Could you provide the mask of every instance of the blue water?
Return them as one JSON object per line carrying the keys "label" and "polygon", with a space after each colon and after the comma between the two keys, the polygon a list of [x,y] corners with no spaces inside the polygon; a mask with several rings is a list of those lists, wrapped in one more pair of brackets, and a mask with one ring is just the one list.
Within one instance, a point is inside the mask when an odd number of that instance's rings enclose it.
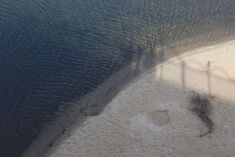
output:
{"label": "blue water", "polygon": [[202,36],[205,41],[220,38],[234,33],[235,19],[235,2],[232,0],[174,0],[172,1],[164,0],[53,0],[1,0],[0,5],[0,157],[17,157],[21,155],[38,136],[43,127],[54,119],[62,115],[72,102],[76,102],[80,98],[96,88],[115,73],[133,62],[137,62],[140,57],[148,53],[154,54],[156,47],[163,47],[180,40]]}

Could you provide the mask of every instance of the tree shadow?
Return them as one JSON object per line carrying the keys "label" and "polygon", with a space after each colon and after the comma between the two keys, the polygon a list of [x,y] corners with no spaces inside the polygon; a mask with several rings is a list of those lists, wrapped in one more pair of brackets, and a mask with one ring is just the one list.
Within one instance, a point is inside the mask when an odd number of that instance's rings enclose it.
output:
{"label": "tree shadow", "polygon": [[211,118],[212,109],[212,105],[210,100],[208,96],[204,96],[197,93],[193,93],[195,94],[191,97],[190,103],[191,107],[190,110],[196,115],[200,118],[200,120],[204,123],[208,130],[207,131],[207,132],[200,134],[199,137],[203,137],[209,134],[212,134],[214,130],[214,124]]}

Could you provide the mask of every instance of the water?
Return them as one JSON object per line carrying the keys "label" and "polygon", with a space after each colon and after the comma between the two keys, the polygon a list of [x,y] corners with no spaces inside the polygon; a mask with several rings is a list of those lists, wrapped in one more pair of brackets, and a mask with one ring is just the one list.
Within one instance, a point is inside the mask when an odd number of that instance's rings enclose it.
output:
{"label": "water", "polygon": [[235,2],[231,0],[131,0],[60,0],[2,0],[0,4],[0,115],[0,157],[19,157],[38,136],[43,127],[58,117],[62,115],[72,102],[76,102],[80,98],[96,88],[115,73],[133,62],[137,62],[141,56],[150,53],[155,54],[157,48],[166,47],[175,42],[187,39],[198,42],[195,37],[201,37],[202,41],[219,39],[234,33],[235,19]]}

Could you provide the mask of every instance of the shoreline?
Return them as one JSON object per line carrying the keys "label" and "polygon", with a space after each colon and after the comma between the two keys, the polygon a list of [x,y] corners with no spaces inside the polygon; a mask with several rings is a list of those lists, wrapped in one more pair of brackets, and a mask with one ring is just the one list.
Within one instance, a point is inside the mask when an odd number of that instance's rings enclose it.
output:
{"label": "shoreline", "polygon": [[[26,150],[22,156],[23,157],[27,157],[31,156],[40,157],[41,155],[50,154],[60,142],[67,137],[78,127],[83,124],[84,121],[91,116],[100,114],[108,103],[121,91],[126,88],[130,86],[144,75],[150,71],[159,64],[161,63],[156,56],[155,63],[151,65],[143,65],[141,70],[135,68],[139,68],[139,65],[132,64],[125,68],[115,74],[101,85],[93,92],[90,93],[72,107],[66,111],[63,117],[58,119],[52,126],[47,127],[41,134],[37,140],[37,142],[32,144],[29,149]],[[175,51],[180,52],[176,54],[176,56],[183,53],[187,54],[187,49],[182,49],[182,44],[180,48],[176,47],[172,49],[167,49],[164,51],[167,55],[164,61],[175,57],[174,55]],[[202,46],[199,44],[201,48],[206,45],[210,45],[209,41]],[[83,106],[75,105],[77,104],[84,104]],[[141,59],[140,58],[140,65],[145,63],[141,63]],[[196,48],[199,45],[194,44]],[[145,58],[145,60],[149,60],[149,58]],[[189,45],[184,45],[189,48]],[[211,44],[215,44],[213,41]],[[186,50],[182,52],[181,50]],[[81,113],[81,109],[83,113]]]}
{"label": "shoreline", "polygon": [[[60,144],[51,155],[50,157],[60,157],[68,155],[72,157],[83,156],[91,157],[94,156],[123,156],[127,157],[142,156],[155,157],[156,153],[160,156],[184,156],[189,153],[194,157],[203,156],[208,157],[212,157],[216,155],[223,156],[231,156],[234,152],[234,145],[233,138],[235,135],[233,129],[235,125],[234,121],[235,109],[235,100],[232,94],[235,89],[235,82],[231,82],[231,78],[235,81],[235,72],[232,70],[235,65],[233,61],[235,56],[233,53],[235,40],[218,44],[213,46],[203,47],[178,56],[167,61],[146,72],[135,81],[133,81],[114,98],[105,109],[103,113],[96,117],[91,117],[81,127],[78,124],[71,136]],[[209,98],[212,106],[210,118],[214,125],[212,131],[207,132],[207,127],[190,109],[190,98],[194,97],[194,92],[208,96],[208,84],[207,61],[209,58],[212,62],[211,69],[211,98]],[[182,77],[181,61],[184,61],[186,65],[186,77]],[[217,71],[218,68],[227,70],[227,74]],[[161,68],[164,70],[161,75]],[[171,75],[174,71],[174,77]]]}

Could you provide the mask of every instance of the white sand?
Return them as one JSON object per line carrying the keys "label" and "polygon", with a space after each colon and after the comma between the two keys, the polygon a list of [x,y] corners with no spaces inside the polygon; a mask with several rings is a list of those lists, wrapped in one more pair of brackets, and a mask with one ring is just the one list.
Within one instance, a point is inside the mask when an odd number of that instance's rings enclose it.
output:
{"label": "white sand", "polygon": [[[201,48],[172,59],[152,69],[146,73],[128,87],[119,93],[105,109],[101,115],[89,118],[83,125],[79,127],[52,152],[51,157],[165,157],[232,157],[235,153],[235,95],[235,56],[235,40],[224,43],[208,47]],[[202,92],[216,97],[212,101],[213,106],[212,119],[215,124],[215,129],[212,134],[200,138],[199,135],[207,130],[207,129],[198,117],[189,110],[189,97],[192,96],[192,90]]]}

